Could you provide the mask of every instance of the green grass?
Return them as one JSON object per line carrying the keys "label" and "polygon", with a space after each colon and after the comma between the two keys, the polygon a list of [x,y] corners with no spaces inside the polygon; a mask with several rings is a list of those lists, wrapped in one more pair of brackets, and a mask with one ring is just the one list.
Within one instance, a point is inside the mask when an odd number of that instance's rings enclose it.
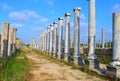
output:
{"label": "green grass", "polygon": [[28,60],[25,54],[21,54],[20,51],[18,54],[18,51],[12,59],[6,59],[8,60],[2,59],[0,57],[0,63],[2,64],[2,68],[0,70],[0,81],[26,81],[26,78],[29,74],[29,70],[28,66],[29,68],[28,61]]}

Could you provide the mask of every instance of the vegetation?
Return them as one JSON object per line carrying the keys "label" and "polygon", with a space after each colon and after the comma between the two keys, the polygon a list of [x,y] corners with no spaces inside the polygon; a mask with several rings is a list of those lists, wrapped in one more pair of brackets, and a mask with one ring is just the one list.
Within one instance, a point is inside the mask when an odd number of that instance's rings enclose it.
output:
{"label": "vegetation", "polygon": [[10,59],[10,58],[6,60],[1,58],[0,59],[1,66],[0,73],[0,81],[27,81],[27,77],[30,75],[29,70],[30,70],[28,60],[25,54],[24,55],[22,51],[24,50],[22,50],[20,51],[15,53],[12,59]]}

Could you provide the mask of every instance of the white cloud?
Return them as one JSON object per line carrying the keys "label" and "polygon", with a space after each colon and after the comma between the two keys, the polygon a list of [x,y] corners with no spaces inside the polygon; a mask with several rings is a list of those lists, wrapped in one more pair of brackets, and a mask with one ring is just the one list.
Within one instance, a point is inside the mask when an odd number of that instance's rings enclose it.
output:
{"label": "white cloud", "polygon": [[115,4],[112,8],[112,12],[119,12],[120,10],[120,5],[119,4]]}
{"label": "white cloud", "polygon": [[86,18],[84,14],[81,14],[80,17],[81,20],[85,20]]}
{"label": "white cloud", "polygon": [[9,25],[12,27],[19,28],[24,27],[24,25],[22,24],[13,23]]}
{"label": "white cloud", "polygon": [[28,10],[24,10],[22,11],[10,12],[9,14],[9,18],[16,21],[25,21],[35,19],[41,17],[34,11]]}
{"label": "white cloud", "polygon": [[44,17],[41,17],[39,21],[37,21],[37,24],[41,23],[45,23],[48,22],[48,19]]}
{"label": "white cloud", "polygon": [[45,0],[45,4],[46,3],[49,5],[54,5],[54,1],[52,0]]}
{"label": "white cloud", "polygon": [[2,3],[2,6],[3,10],[10,10],[12,8],[6,3]]}

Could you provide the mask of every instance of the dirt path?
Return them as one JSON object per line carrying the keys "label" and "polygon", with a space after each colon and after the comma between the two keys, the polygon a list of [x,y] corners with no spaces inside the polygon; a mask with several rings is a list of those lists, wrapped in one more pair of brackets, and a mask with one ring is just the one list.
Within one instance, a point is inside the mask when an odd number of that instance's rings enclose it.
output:
{"label": "dirt path", "polygon": [[52,62],[51,61],[44,58],[36,55],[34,54],[27,54],[27,56],[30,60],[34,61],[34,64],[32,64],[38,67],[30,72],[34,75],[32,79],[30,80],[33,81],[106,81],[104,80],[103,80],[94,76],[94,77],[87,74],[78,70],[71,69],[71,67],[66,65]]}

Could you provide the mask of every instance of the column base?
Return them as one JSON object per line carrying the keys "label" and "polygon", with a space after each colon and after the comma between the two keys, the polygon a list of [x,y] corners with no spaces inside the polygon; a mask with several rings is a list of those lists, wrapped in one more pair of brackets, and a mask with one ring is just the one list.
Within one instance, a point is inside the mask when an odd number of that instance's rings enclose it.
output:
{"label": "column base", "polygon": [[51,53],[49,53],[50,56],[54,56],[53,55],[52,51]]}
{"label": "column base", "polygon": [[112,78],[116,78],[120,79],[120,66],[113,66],[109,65],[108,67],[107,65],[107,69],[106,74],[107,76]]}
{"label": "column base", "polygon": [[71,57],[70,54],[66,54],[64,55],[64,59],[66,62],[70,62]]}
{"label": "column base", "polygon": [[57,57],[57,53],[53,53],[53,58],[56,58]]}
{"label": "column base", "polygon": [[81,57],[79,56],[73,56],[74,60],[74,64],[76,65],[83,66],[83,62]]}
{"label": "column base", "polygon": [[60,60],[64,58],[64,55],[62,54],[58,54],[58,59]]}
{"label": "column base", "polygon": [[94,70],[95,69],[99,69],[99,60],[97,59],[86,59],[85,61],[85,65],[86,65],[90,68],[88,69]]}

